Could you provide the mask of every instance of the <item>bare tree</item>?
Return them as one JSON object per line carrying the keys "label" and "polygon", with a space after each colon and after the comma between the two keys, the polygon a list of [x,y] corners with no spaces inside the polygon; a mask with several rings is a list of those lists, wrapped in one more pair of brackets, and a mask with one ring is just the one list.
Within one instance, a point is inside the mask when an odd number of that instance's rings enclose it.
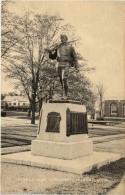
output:
{"label": "bare tree", "polygon": [[7,8],[9,4],[9,2],[1,2],[1,58],[3,59],[8,57],[10,51],[12,51],[14,47],[18,42],[18,36],[16,36],[16,33],[14,37],[14,32],[17,28],[17,26],[15,20],[16,18],[12,16],[12,15],[7,9]]}
{"label": "bare tree", "polygon": [[103,112],[104,100],[104,94],[106,89],[105,89],[103,84],[100,83],[96,86],[97,90],[97,97],[99,101],[99,106],[100,114],[101,118],[103,116]]}
{"label": "bare tree", "polygon": [[[52,68],[49,67],[53,65],[52,64],[48,57],[44,52],[45,48],[49,47],[50,44],[53,45],[55,41],[54,39],[55,35],[62,31],[70,29],[70,26],[64,25],[61,26],[62,19],[57,15],[51,15],[53,16],[45,15],[31,15],[28,13],[26,13],[25,17],[21,18],[14,16],[16,18],[14,26],[18,28],[14,28],[13,37],[17,37],[17,42],[13,46],[13,50],[9,51],[9,56],[4,57],[7,63],[3,64],[6,74],[7,78],[17,79],[16,87],[23,86],[25,92],[29,100],[32,112],[32,116],[31,123],[34,124],[35,122],[35,104],[39,101],[41,96],[41,101],[48,96],[49,91],[44,89],[50,88],[50,87],[57,77],[52,75]],[[51,71],[51,77],[50,74],[50,69]]]}

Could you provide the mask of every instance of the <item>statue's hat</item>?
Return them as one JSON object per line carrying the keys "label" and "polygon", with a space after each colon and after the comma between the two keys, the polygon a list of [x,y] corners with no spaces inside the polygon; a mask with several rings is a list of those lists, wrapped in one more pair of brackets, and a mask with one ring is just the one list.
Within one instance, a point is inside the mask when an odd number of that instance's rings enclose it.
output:
{"label": "statue's hat", "polygon": [[68,39],[67,35],[62,34],[61,33],[60,38],[64,38],[65,37],[68,41]]}

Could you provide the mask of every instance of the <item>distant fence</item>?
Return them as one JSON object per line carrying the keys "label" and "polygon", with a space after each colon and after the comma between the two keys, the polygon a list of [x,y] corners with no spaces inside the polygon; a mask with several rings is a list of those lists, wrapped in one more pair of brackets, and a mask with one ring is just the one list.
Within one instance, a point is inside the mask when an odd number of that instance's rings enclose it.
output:
{"label": "distant fence", "polygon": [[13,106],[6,108],[3,110],[10,111],[24,111],[24,112],[29,110],[29,107],[23,106],[18,107],[20,106],[17,107]]}
{"label": "distant fence", "polygon": [[93,125],[96,124],[101,125],[112,126],[123,122],[125,121],[94,121],[88,120],[88,124],[89,123]]}

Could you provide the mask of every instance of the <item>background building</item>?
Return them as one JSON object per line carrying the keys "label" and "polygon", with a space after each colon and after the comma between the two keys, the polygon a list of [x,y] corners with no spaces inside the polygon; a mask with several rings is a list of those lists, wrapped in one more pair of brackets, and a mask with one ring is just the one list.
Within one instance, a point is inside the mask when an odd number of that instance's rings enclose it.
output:
{"label": "background building", "polygon": [[104,116],[107,117],[125,117],[125,100],[112,99],[112,100],[107,99],[106,101],[105,99],[104,110]]}
{"label": "background building", "polygon": [[27,98],[23,96],[6,96],[3,101],[4,103],[4,108],[7,110],[18,110],[27,111],[29,108],[29,102]]}

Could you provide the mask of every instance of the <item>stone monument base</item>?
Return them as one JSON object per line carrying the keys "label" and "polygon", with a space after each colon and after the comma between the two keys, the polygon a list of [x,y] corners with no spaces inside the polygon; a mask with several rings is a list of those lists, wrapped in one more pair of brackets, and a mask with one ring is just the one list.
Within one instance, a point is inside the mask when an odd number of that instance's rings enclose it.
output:
{"label": "stone monument base", "polygon": [[94,169],[98,168],[97,169],[104,165],[108,164],[121,158],[120,154],[115,154],[107,152],[93,152],[93,154],[78,158],[70,160],[68,160],[53,158],[41,156],[37,156],[31,155],[31,152],[29,151],[24,151],[26,152],[22,152],[4,155],[1,156],[1,161],[3,162],[16,164],[21,165],[25,165],[33,167],[38,167],[44,169],[55,170],[62,171],[79,174],[83,174],[83,173],[91,171],[94,167]]}
{"label": "stone monument base", "polygon": [[93,145],[91,140],[87,139],[83,141],[71,142],[72,143],[58,142],[49,141],[39,140],[34,140],[33,139],[31,148],[32,154],[32,155],[41,156],[51,157],[63,159],[67,159],[68,160],[77,158],[92,154],[93,149]]}
{"label": "stone monument base", "polygon": [[86,111],[86,107],[79,102],[75,101],[68,100],[62,101],[51,100],[49,103],[45,103],[42,108],[40,122],[40,128],[39,133],[36,140],[33,140],[31,146],[31,154],[37,156],[42,156],[61,159],[69,160],[78,158],[92,154],[93,150],[93,144],[91,139],[89,139],[88,134],[87,115]]}

